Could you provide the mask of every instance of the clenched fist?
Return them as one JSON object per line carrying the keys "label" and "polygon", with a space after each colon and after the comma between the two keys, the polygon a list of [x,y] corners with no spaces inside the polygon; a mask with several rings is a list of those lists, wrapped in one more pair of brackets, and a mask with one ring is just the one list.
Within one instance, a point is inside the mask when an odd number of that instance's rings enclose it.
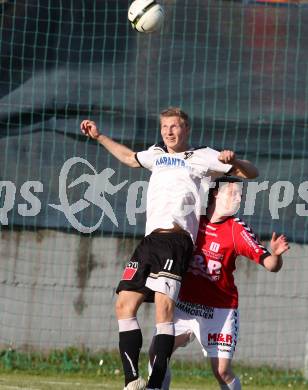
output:
{"label": "clenched fist", "polygon": [[81,132],[86,135],[86,136],[96,140],[100,135],[100,133],[98,127],[97,127],[95,122],[88,119],[84,120],[83,120],[80,125]]}
{"label": "clenched fist", "polygon": [[236,160],[236,155],[234,151],[228,150],[224,150],[222,151],[221,151],[217,159],[223,163],[228,164],[234,164],[234,163]]}

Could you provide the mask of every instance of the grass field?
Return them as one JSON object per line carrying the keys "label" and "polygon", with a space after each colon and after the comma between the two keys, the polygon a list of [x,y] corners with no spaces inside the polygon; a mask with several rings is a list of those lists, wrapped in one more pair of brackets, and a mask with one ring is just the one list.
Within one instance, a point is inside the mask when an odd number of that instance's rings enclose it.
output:
{"label": "grass field", "polygon": [[[0,389],[7,390],[21,389],[28,390],[74,390],[78,389],[87,390],[96,389],[123,390],[123,379],[120,360],[117,353],[101,352],[94,355],[86,351],[82,351],[72,348],[61,351],[54,351],[47,354],[18,352],[13,350],[7,350],[0,352]],[[248,390],[261,389],[265,390],[276,389],[308,389],[308,384],[299,371],[289,371],[277,370],[267,367],[253,368],[238,364],[234,368],[242,383],[243,389]],[[173,377],[171,390],[198,390],[205,389],[210,390],[219,389],[208,365],[204,362],[186,362],[173,360],[172,365],[172,371]],[[141,376],[146,377],[146,369],[147,359],[146,355],[142,355],[140,365]]]}
{"label": "grass field", "polygon": [[[0,379],[0,389],[7,390],[21,389],[28,390],[74,390],[78,389],[87,390],[101,389],[116,390],[123,390],[123,381],[121,377],[113,380],[105,378],[94,377],[94,378],[77,375],[52,375],[31,375],[20,372],[15,372],[8,374],[1,374]],[[195,380],[191,379],[180,383],[175,382],[171,387],[172,390],[205,390],[217,390],[218,388],[215,382],[204,380]],[[258,389],[268,390],[273,389],[307,389],[308,386],[304,384],[290,382],[289,384],[265,385],[257,385],[251,384],[247,385],[243,385],[243,389],[251,390]]]}

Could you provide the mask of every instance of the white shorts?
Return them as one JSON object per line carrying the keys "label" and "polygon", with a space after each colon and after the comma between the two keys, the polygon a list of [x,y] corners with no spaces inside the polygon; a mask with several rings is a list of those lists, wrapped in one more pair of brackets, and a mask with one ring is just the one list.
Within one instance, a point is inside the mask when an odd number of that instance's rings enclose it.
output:
{"label": "white shorts", "polygon": [[185,333],[193,333],[199,342],[206,357],[215,357],[232,359],[234,353],[238,335],[239,327],[239,313],[237,309],[226,309],[209,307],[198,304],[193,304],[186,302],[177,302],[174,316],[175,328],[175,336]]}

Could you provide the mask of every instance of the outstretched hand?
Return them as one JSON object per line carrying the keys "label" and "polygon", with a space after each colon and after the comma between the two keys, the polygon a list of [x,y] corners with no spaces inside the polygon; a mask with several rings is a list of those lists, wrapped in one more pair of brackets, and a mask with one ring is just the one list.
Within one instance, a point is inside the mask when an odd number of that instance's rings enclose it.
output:
{"label": "outstretched hand", "polygon": [[234,163],[236,160],[236,155],[234,151],[228,150],[222,150],[219,155],[217,159],[223,163],[228,164],[234,164]]}
{"label": "outstretched hand", "polygon": [[83,120],[80,125],[81,132],[87,136],[93,139],[97,139],[100,135],[100,133],[98,127],[97,127],[95,122],[88,119],[84,120]]}
{"label": "outstretched hand", "polygon": [[278,235],[274,232],[273,231],[272,238],[270,243],[271,249],[273,254],[278,256],[279,255],[283,254],[285,252],[290,248],[286,236],[284,235],[276,236]]}

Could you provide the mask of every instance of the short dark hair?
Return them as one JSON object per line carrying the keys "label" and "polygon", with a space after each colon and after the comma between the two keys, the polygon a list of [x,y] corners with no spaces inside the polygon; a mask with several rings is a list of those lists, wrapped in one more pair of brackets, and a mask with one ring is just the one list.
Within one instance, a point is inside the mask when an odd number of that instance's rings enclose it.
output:
{"label": "short dark hair", "polygon": [[209,188],[208,199],[208,206],[212,203],[214,196],[214,192],[218,191],[221,184],[222,183],[243,183],[243,181],[241,178],[232,176],[223,176],[217,178],[213,181],[211,182],[215,184]]}
{"label": "short dark hair", "polygon": [[170,107],[160,112],[160,122],[163,117],[172,117],[174,116],[179,117],[182,123],[183,124],[187,127],[190,128],[190,122],[188,114],[178,107]]}

